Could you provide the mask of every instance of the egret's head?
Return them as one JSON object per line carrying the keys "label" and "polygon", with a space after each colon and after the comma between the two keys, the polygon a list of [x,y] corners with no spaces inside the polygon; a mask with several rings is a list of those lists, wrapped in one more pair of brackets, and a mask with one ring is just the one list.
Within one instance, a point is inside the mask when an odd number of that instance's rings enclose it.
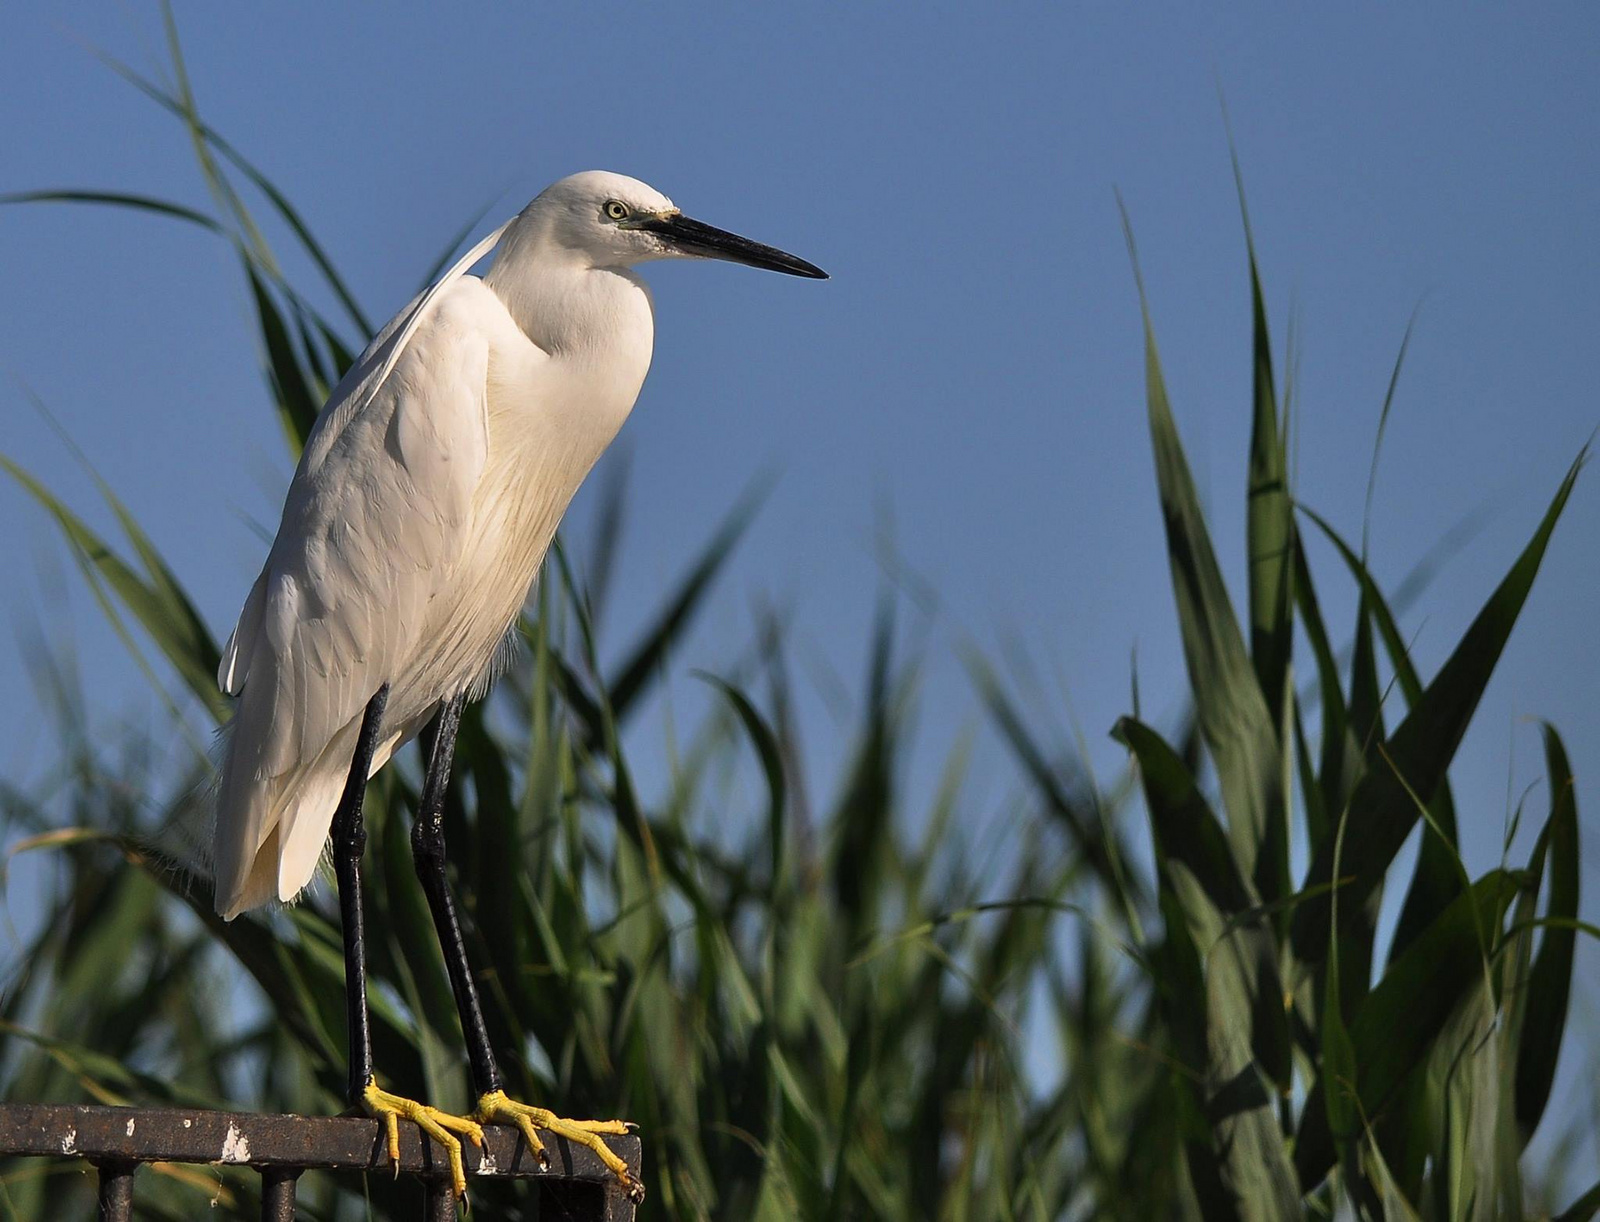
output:
{"label": "egret's head", "polygon": [[586,171],[558,180],[530,204],[526,215],[537,217],[549,238],[563,247],[594,259],[594,266],[625,266],[656,259],[685,257],[721,259],[811,278],[826,278],[826,273],[812,264],[787,253],[685,217],[669,198],[639,180],[606,171]]}

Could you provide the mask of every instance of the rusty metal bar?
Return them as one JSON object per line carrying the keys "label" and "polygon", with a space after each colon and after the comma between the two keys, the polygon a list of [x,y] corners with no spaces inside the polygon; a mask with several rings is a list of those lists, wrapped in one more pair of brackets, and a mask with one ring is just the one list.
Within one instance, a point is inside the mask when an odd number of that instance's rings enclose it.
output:
{"label": "rusty metal bar", "polygon": [[423,1222],[456,1222],[457,1216],[456,1202],[451,1183],[447,1180],[424,1180],[424,1203]]}
{"label": "rusty metal bar", "polygon": [[294,1222],[296,1206],[296,1185],[300,1173],[296,1168],[268,1167],[262,1170],[262,1199],[261,1216],[262,1222]]}
{"label": "rusty metal bar", "polygon": [[[381,1124],[366,1117],[312,1117],[174,1109],[140,1109],[87,1106],[0,1104],[0,1155],[76,1155],[93,1161],[206,1163],[351,1171],[390,1170]],[[611,1176],[594,1152],[552,1136],[545,1137],[551,1166],[544,1172],[515,1127],[487,1125],[483,1150],[465,1143],[464,1160],[468,1176],[610,1182]],[[447,1176],[449,1163],[443,1149],[425,1139],[416,1125],[400,1125],[400,1171],[431,1177]],[[640,1140],[631,1135],[603,1139],[636,1175],[639,1166]]]}
{"label": "rusty metal bar", "polygon": [[[249,1166],[263,1172],[263,1218],[268,1222],[293,1222],[296,1175],[309,1168],[356,1172],[390,1170],[384,1133],[378,1121],[363,1117],[310,1117],[172,1109],[145,1109],[51,1105],[0,1104],[0,1156],[77,1156],[100,1166],[101,1218],[106,1222],[128,1222],[135,1164],[154,1161]],[[466,1143],[462,1155],[469,1180],[482,1177],[534,1180],[551,1199],[583,1206],[572,1216],[603,1218],[608,1222],[632,1222],[635,1209],[593,1151],[547,1135],[548,1171],[542,1168],[515,1127],[487,1125],[483,1150]],[[413,1125],[400,1125],[400,1170],[443,1184],[448,1203],[448,1158]],[[637,1178],[640,1174],[641,1142],[635,1135],[603,1138]],[[454,1205],[437,1217],[453,1220]]]}
{"label": "rusty metal bar", "polygon": [[132,1215],[133,1185],[137,1165],[131,1162],[111,1161],[101,1161],[96,1163],[99,1173],[98,1196],[98,1216],[101,1222],[130,1222]]}

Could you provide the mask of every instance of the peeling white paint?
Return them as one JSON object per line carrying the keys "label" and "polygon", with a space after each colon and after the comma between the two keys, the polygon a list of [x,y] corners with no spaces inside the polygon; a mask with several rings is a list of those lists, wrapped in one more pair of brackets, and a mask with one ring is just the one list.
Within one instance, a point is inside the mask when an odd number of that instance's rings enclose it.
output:
{"label": "peeling white paint", "polygon": [[136,1125],[136,1121],[130,1118],[127,1122],[125,1130],[126,1136],[131,1137],[134,1135]]}
{"label": "peeling white paint", "polygon": [[478,1163],[477,1174],[486,1175],[496,1175],[499,1170],[489,1146],[486,1145],[482,1147]]}
{"label": "peeling white paint", "polygon": [[60,1144],[60,1150],[63,1155],[70,1155],[76,1152],[76,1143],[77,1133],[75,1128],[69,1128],[63,1137]]}
{"label": "peeling white paint", "polygon": [[230,1121],[220,1156],[221,1162],[234,1163],[245,1163],[249,1161],[250,1150],[248,1138]]}

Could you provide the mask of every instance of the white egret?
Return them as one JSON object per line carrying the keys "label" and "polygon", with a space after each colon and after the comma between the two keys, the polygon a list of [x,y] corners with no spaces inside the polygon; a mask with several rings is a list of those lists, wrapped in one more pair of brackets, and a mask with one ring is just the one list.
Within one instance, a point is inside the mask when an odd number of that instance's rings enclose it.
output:
{"label": "white egret", "polygon": [[[291,900],[308,884],[331,832],[345,946],[351,1101],[386,1121],[393,1158],[399,1117],[413,1120],[448,1148],[457,1195],[466,1189],[457,1133],[481,1142],[481,1122],[517,1123],[537,1153],[540,1128],[595,1148],[636,1196],[640,1188],[596,1135],[626,1131],[618,1121],[569,1121],[505,1097],[444,875],[442,808],[462,705],[485,691],[560,519],[578,487],[629,414],[652,359],[653,317],[650,293],[632,267],[648,260],[679,257],[718,258],[813,278],[826,274],[804,260],[687,218],[661,192],[626,176],[591,170],[554,183],[386,326],[333,392],[316,421],[288,491],[279,531],[223,654],[218,683],[239,699],[222,763],[215,834],[215,904],[227,919],[269,902]],[[454,1116],[381,1090],[374,1077],[367,1019],[359,863],[365,840],[361,807],[366,780],[436,715],[439,720],[412,834],[415,864],[439,933],[465,1032],[478,1106],[471,1118]],[[485,277],[464,273],[497,242],[501,248]]]}

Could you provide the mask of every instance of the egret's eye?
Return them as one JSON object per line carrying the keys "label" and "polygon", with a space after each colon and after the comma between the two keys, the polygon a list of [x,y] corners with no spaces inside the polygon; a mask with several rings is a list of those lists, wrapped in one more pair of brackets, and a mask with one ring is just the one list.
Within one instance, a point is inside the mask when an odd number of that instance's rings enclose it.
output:
{"label": "egret's eye", "polygon": [[626,219],[630,214],[629,207],[616,199],[605,202],[604,209],[605,215],[614,221],[620,221]]}

